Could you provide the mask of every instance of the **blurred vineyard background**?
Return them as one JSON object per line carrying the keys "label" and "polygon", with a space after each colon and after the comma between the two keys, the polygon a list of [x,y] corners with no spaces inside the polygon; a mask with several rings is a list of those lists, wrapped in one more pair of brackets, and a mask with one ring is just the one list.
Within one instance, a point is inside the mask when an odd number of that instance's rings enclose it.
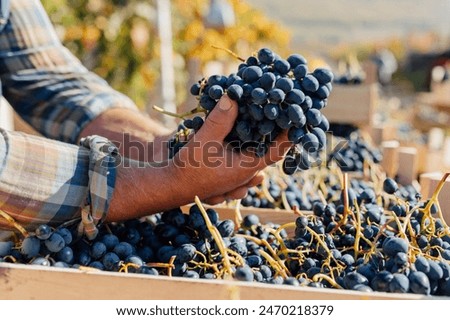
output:
{"label": "blurred vineyard background", "polygon": [[[160,44],[157,28],[157,12],[156,1],[127,0],[42,0],[43,4],[57,28],[60,37],[65,45],[82,60],[87,67],[104,78],[115,88],[128,95],[142,108],[146,108],[157,86],[160,75]],[[242,1],[234,0],[229,2],[235,14],[235,24],[226,28],[221,29],[205,27],[204,20],[210,1],[204,0],[187,1],[175,0],[171,2],[174,63],[177,92],[177,104],[181,104],[186,98],[187,66],[191,60],[201,69],[210,61],[218,60],[227,63],[234,64],[239,61],[223,50],[213,49],[213,45],[248,55],[250,50],[255,50],[263,44],[287,53],[290,35],[288,30],[266,16],[260,11]]]}
{"label": "blurred vineyard background", "polygon": [[[415,1],[411,15],[406,10],[410,5],[408,1],[400,1],[393,4],[383,0],[357,3],[360,10],[354,15],[348,9],[356,5],[355,0],[346,0],[340,4],[326,4],[322,1],[306,1],[296,10],[290,10],[293,2],[288,1],[198,0],[190,1],[170,0],[172,37],[175,102],[179,110],[187,110],[196,102],[188,94],[188,87],[203,76],[208,76],[214,71],[226,74],[234,70],[239,61],[224,50],[214,49],[212,45],[230,50],[244,57],[263,46],[270,47],[282,55],[292,52],[299,52],[306,56],[313,67],[328,65],[338,72],[344,73],[349,64],[356,64],[352,70],[360,68],[359,62],[370,60],[377,51],[388,49],[399,64],[392,76],[394,81],[401,89],[396,88],[394,92],[429,90],[430,70],[441,56],[448,55],[450,22],[446,18],[450,4],[442,0],[434,0],[426,4]],[[141,109],[150,111],[152,104],[163,104],[161,94],[161,43],[158,31],[158,0],[41,0],[64,43],[88,68],[107,80],[113,87],[131,97]],[[225,5],[231,12],[233,21],[222,27],[208,25],[207,17],[213,5]],[[329,10],[318,10],[325,5],[329,6]]]}

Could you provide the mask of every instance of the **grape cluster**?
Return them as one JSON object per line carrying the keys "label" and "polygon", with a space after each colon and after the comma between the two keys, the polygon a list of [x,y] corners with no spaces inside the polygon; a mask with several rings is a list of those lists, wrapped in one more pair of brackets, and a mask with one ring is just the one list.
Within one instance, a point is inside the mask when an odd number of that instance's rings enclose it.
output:
{"label": "grape cluster", "polygon": [[[364,164],[380,164],[383,158],[381,150],[373,146],[363,138],[358,130],[356,130],[341,138],[336,138],[335,140],[336,146],[333,151],[327,156],[327,164],[329,165],[333,162],[337,164],[342,171],[347,172],[362,172],[364,168]],[[333,132],[333,137],[338,137]],[[339,132],[343,134],[345,132]]]}
{"label": "grape cluster", "polygon": [[[375,171],[380,170],[380,163],[382,159],[381,151],[366,140],[358,129],[351,126],[335,125],[331,124],[329,134],[327,134],[327,144],[332,147],[332,153],[321,153],[316,165],[309,170],[297,172],[291,176],[280,175],[279,170],[266,169],[267,177],[262,185],[249,189],[247,196],[241,200],[241,204],[246,207],[289,209],[295,207],[301,210],[312,210],[312,204],[316,201],[322,200],[319,195],[320,192],[326,201],[336,203],[339,199],[339,193],[342,187],[340,177],[342,172],[348,172],[353,176],[360,177],[365,167]],[[351,188],[358,194],[365,190],[374,189],[373,183],[359,179],[350,179]],[[401,186],[400,189],[403,199],[415,199],[416,189],[411,186]]]}
{"label": "grape cluster", "polygon": [[334,79],[334,83],[338,84],[353,85],[357,85],[363,83],[365,79],[365,76],[362,74],[347,74],[349,73],[338,76]]}
{"label": "grape cluster", "polygon": [[[0,242],[0,262],[7,262],[67,268],[94,268],[98,270],[156,275],[165,275],[192,278],[217,279],[225,277],[225,271],[230,271],[229,275],[239,280],[273,282],[274,277],[282,282],[282,278],[275,274],[271,267],[265,264],[260,252],[261,246],[238,235],[253,227],[258,234],[257,242],[263,238],[271,242],[277,240],[265,228],[277,229],[280,225],[270,224],[258,227],[259,219],[255,216],[246,217],[239,229],[233,221],[228,219],[220,220],[217,212],[211,208],[205,210],[209,221],[220,233],[220,241],[228,251],[232,264],[230,270],[224,269],[223,256],[216,238],[213,237],[198,206],[194,205],[189,210],[188,215],[178,208],[141,219],[130,220],[122,223],[111,223],[100,228],[100,232],[94,240],[75,237],[76,230],[64,227],[54,229],[46,225],[41,225],[19,242],[7,241]],[[283,237],[287,236],[286,232],[282,232]]]}
{"label": "grape cluster", "polygon": [[[288,174],[292,174],[298,170],[307,170],[311,165],[310,156],[314,156],[326,146],[326,137],[325,133],[329,127],[328,119],[319,111],[325,107],[332,88],[333,75],[330,70],[323,68],[318,68],[311,72],[308,69],[307,61],[301,54],[292,54],[285,60],[269,49],[264,48],[239,65],[237,72],[228,76],[214,75],[200,81],[192,86],[190,91],[192,95],[197,96],[199,101],[199,110],[205,112],[207,116],[214,108],[221,97],[225,94],[238,104],[239,114],[233,128],[226,139],[234,148],[250,150],[260,157],[266,154],[271,144],[283,130],[287,130],[289,139],[294,145],[289,152],[284,161],[284,171]],[[201,116],[190,119],[186,119],[181,127],[198,130],[203,122]],[[186,142],[175,138],[172,142],[171,156]]]}

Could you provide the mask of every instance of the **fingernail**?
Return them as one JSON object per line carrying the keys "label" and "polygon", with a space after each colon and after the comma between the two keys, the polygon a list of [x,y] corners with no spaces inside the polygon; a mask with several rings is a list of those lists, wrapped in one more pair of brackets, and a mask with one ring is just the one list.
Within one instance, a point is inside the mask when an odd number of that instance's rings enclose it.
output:
{"label": "fingernail", "polygon": [[219,108],[224,111],[228,111],[232,106],[232,104],[229,98],[225,97],[222,97],[219,101]]}

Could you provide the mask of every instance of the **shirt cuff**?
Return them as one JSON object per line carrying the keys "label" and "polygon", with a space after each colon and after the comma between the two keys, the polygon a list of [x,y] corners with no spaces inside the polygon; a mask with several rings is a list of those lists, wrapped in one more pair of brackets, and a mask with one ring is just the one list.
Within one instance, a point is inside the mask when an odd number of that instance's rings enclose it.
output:
{"label": "shirt cuff", "polygon": [[83,234],[90,240],[94,239],[98,233],[98,227],[106,219],[114,189],[116,177],[116,170],[117,166],[120,162],[120,155],[117,147],[109,140],[101,136],[93,135],[81,139],[80,145],[90,150],[89,157],[89,175],[88,194],[86,204],[81,213],[81,221],[78,228],[79,235]]}

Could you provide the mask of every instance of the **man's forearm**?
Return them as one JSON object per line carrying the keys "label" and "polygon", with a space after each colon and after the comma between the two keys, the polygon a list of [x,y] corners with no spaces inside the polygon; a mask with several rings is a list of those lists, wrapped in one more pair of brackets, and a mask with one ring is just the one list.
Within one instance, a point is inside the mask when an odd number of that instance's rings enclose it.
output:
{"label": "man's forearm", "polygon": [[158,162],[167,159],[167,141],[171,131],[160,123],[137,111],[129,109],[119,108],[114,108],[104,112],[96,118],[81,131],[80,138],[94,134],[103,136],[114,142],[118,147],[123,156],[143,162]]}
{"label": "man's forearm", "polygon": [[196,194],[195,188],[186,188],[186,185],[181,182],[182,178],[177,170],[174,170],[173,165],[166,162],[163,164],[143,164],[133,160],[122,158],[123,161],[117,169],[116,181],[115,188],[107,217],[107,221],[120,221],[137,218],[171,209],[177,207],[193,202]]}

